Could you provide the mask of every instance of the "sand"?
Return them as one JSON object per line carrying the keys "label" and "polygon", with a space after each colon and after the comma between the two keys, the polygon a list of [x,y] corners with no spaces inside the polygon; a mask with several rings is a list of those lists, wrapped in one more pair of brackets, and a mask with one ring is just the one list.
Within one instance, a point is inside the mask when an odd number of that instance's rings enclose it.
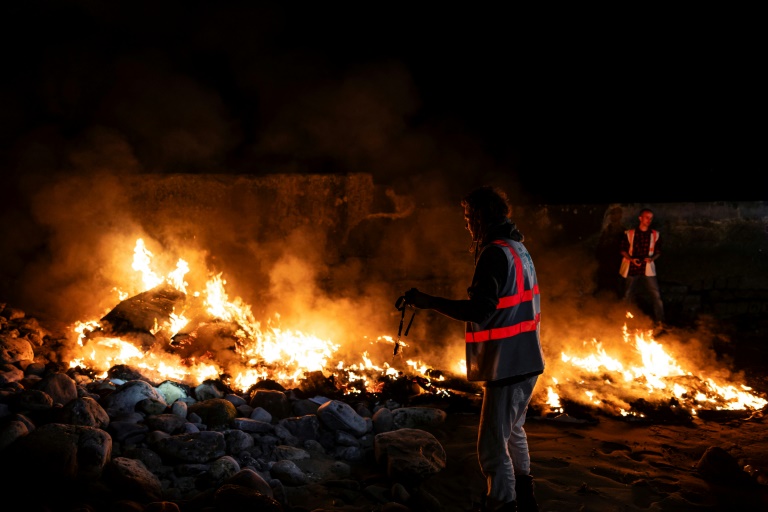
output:
{"label": "sand", "polygon": [[[768,439],[765,421],[759,412],[749,417],[712,421],[696,418],[689,424],[660,424],[603,417],[596,421],[579,423],[563,418],[555,419],[529,418],[526,426],[531,454],[536,497],[542,512],[559,511],[607,512],[620,511],[679,511],[768,510],[768,481],[764,478],[768,469]],[[445,424],[433,432],[445,447],[448,455],[447,468],[424,483],[424,488],[441,502],[446,512],[464,512],[484,491],[484,482],[477,463],[475,448],[478,415],[466,413],[449,415]],[[699,468],[702,459],[710,447],[722,448],[730,457],[713,465]],[[739,465],[736,472],[726,463],[735,461]]]}

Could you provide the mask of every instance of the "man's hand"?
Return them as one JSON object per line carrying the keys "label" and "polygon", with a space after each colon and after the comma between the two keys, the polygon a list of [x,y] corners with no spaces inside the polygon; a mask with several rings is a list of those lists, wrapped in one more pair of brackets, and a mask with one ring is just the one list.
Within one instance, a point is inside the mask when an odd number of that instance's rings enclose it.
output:
{"label": "man's hand", "polygon": [[418,309],[427,309],[431,308],[432,296],[421,292],[415,288],[412,288],[404,294],[406,306],[412,306]]}

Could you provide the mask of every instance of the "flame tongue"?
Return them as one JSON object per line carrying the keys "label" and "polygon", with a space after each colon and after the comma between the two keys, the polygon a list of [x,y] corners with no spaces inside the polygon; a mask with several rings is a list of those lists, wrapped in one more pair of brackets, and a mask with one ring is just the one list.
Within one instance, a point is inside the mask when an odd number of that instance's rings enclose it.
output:
{"label": "flame tongue", "polygon": [[578,385],[572,387],[553,379],[553,385],[548,386],[546,402],[553,411],[561,411],[561,397],[556,390],[569,389],[569,397],[582,404],[588,404],[614,414],[643,416],[642,411],[633,411],[631,404],[645,404],[654,402],[683,408],[687,414],[695,415],[702,410],[755,410],[764,408],[768,401],[752,393],[749,387],[717,382],[712,378],[683,368],[661,343],[653,339],[651,332],[636,332],[633,342],[624,324],[624,343],[632,348],[628,363],[610,355],[598,340],[583,344],[594,352],[581,356],[562,353],[561,360],[578,376],[566,381]]}

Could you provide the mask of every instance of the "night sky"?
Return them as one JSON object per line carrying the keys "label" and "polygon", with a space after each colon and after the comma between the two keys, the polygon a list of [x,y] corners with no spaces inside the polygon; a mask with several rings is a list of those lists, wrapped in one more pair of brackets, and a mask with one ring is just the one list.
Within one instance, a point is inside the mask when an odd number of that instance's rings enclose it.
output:
{"label": "night sky", "polygon": [[452,194],[486,182],[509,187],[515,200],[534,203],[572,203],[727,201],[767,200],[764,158],[765,89],[763,41],[749,12],[659,11],[550,11],[536,14],[489,8],[317,2],[298,7],[256,2],[151,2],[31,1],[3,3],[2,58],[5,71],[0,87],[0,160],[9,192],[24,178],[76,173],[371,173],[377,182],[407,193],[434,179],[444,180]]}
{"label": "night sky", "polygon": [[[497,184],[506,190],[517,205],[768,201],[765,158],[766,90],[765,16],[743,4],[706,11],[702,3],[658,4],[655,11],[642,4],[543,4],[537,13],[477,2],[290,2],[167,0],[5,0],[0,8],[0,301],[23,309],[46,326],[97,317],[94,313],[115,305],[115,285],[127,271],[136,233],[147,236],[157,254],[169,257],[193,252],[197,259],[225,269],[236,293],[265,313],[279,311],[286,323],[301,318],[300,331],[317,319],[330,319],[347,342],[359,334],[394,333],[398,318],[392,304],[401,291],[417,285],[436,295],[451,285],[451,298],[463,297],[474,264],[457,200],[476,185]],[[358,230],[360,250],[343,261],[324,260],[323,231],[311,222],[291,233],[269,232],[258,239],[239,229],[243,208],[217,213],[228,221],[188,233],[189,248],[157,225],[140,225],[134,211],[119,210],[125,194],[88,188],[92,174],[109,185],[141,173],[243,174],[308,173],[370,173],[375,184],[393,188],[397,197],[413,194],[418,209],[434,196],[455,206],[455,217],[441,216],[444,210],[423,208],[409,218],[371,218]],[[581,230],[555,225],[551,234],[533,222],[520,225],[535,258],[545,309],[547,350],[556,355],[573,340],[614,338],[627,314],[623,303],[589,294],[594,267],[592,252],[563,250],[563,233],[580,239]],[[464,350],[462,326],[426,311],[418,316],[411,339],[430,340],[406,350],[451,357]],[[684,341],[690,358],[715,361],[704,332]],[[679,290],[683,285],[663,267],[659,274]],[[753,241],[735,240],[734,246],[752,247]],[[716,240],[714,254],[727,243]]]}

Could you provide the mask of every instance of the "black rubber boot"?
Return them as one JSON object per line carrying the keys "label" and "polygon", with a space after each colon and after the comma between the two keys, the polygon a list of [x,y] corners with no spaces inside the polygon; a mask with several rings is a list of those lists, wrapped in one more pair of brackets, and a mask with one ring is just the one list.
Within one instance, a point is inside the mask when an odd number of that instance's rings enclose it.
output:
{"label": "black rubber boot", "polygon": [[517,510],[520,512],[539,512],[538,505],[534,495],[533,477],[529,475],[515,475],[515,489],[517,496]]}

